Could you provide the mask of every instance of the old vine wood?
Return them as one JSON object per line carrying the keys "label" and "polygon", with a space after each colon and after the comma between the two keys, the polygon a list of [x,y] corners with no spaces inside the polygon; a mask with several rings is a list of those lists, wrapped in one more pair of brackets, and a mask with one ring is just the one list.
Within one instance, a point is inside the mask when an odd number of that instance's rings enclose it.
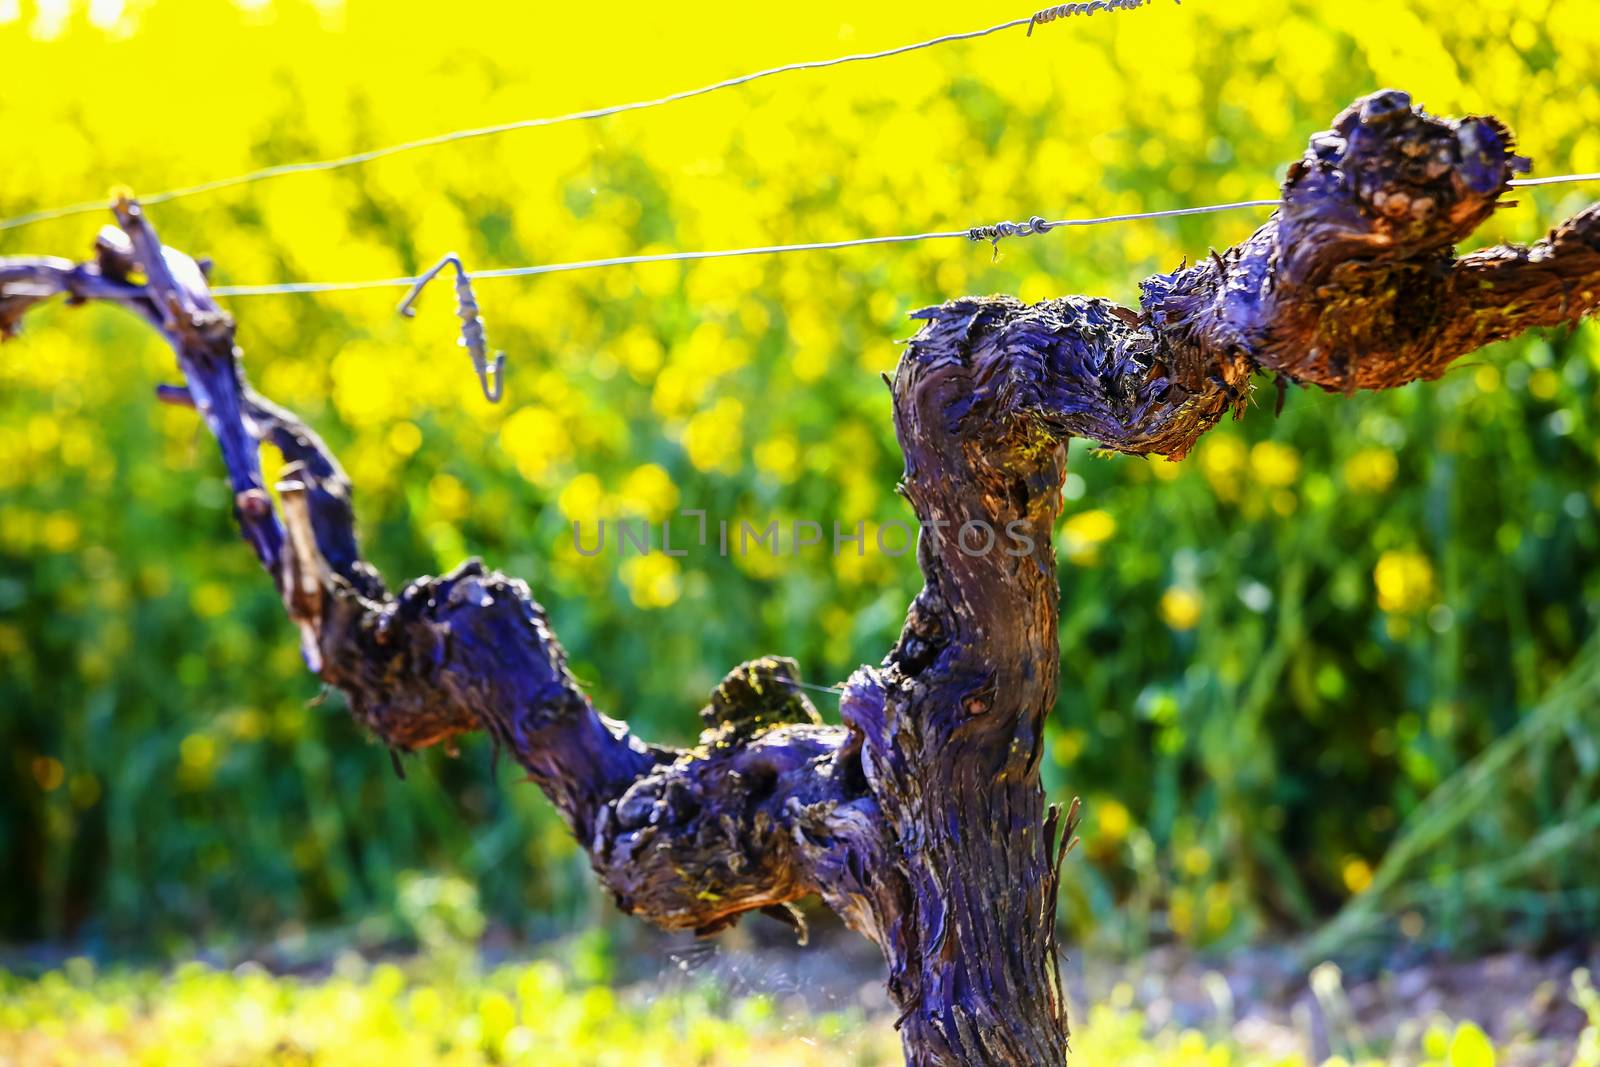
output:
{"label": "old vine wood", "polygon": [[[30,307],[53,297],[120,304],[167,337],[187,384],[161,390],[162,399],[195,407],[219,443],[241,532],[276,585],[313,672],[346,695],[353,715],[392,749],[411,751],[483,729],[514,757],[560,811],[621,909],[663,927],[707,933],[813,894],[881,948],[910,1065],[1062,1064],[1069,1027],[1057,969],[1055,904],[1073,819],[1047,807],[1039,776],[1044,725],[1057,693],[1058,587],[1052,539],[1071,437],[1125,453],[1181,457],[1226,414],[1242,415],[1257,374],[1340,392],[1394,387],[1441,375],[1456,357],[1528,329],[1576,322],[1600,303],[1600,204],[1570,219],[1532,247],[1500,246],[1457,257],[1453,247],[1495,211],[1522,161],[1505,126],[1491,118],[1433,119],[1393,89],[1365,97],[1340,114],[1287,171],[1281,209],[1244,243],[1143,283],[1139,310],[1076,296],[1027,305],[1008,297],[962,298],[925,311],[892,381],[896,430],[905,458],[903,492],[924,529],[948,531],[918,545],[925,586],[909,607],[902,636],[879,665],[860,668],[844,687],[841,725],[825,725],[801,691],[794,663],[774,656],[737,666],[708,699],[700,743],[686,750],[650,745],[595,708],[571,673],[545,612],[524,583],[474,561],[392,591],[358,551],[350,482],[321,440],[294,415],[251,390],[229,318],[193,258],[161,245],[137,202],[122,200],[87,263],[47,257],[0,258],[0,331],[11,336]],[[1028,552],[972,551],[954,533],[971,521],[1025,534]],[[290,461],[275,504],[262,480],[258,450],[269,441]]]}

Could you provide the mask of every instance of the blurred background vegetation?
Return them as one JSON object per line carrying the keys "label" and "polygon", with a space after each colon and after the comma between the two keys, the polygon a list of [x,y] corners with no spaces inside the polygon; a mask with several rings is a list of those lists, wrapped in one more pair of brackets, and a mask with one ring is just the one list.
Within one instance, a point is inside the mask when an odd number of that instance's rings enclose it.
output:
{"label": "blurred background vegetation", "polygon": [[[1600,908],[1600,667],[1596,660],[1600,330],[1593,325],[1489,349],[1434,384],[1352,399],[1295,393],[1275,420],[1270,395],[1179,464],[1095,456],[1075,445],[1061,538],[1062,682],[1044,774],[1056,799],[1083,794],[1089,815],[1063,909],[1069,943],[1133,952],[1156,940],[1215,947],[1317,930],[1331,949],[1396,935],[1425,946],[1546,945],[1594,928]],[[879,555],[579,557],[570,522],[663,517],[688,507],[730,517],[874,524],[910,517],[892,488],[901,465],[879,372],[893,367],[912,309],[973,291],[1134,299],[1139,278],[1245,237],[1263,216],[1244,213],[1058,232],[1001,248],[950,243],[484,282],[478,291],[493,343],[509,352],[507,402],[486,404],[459,348],[443,290],[408,324],[393,314],[394,291],[231,301],[253,380],[324,433],[353,475],[367,552],[394,584],[476,555],[531,582],[599,705],[656,741],[686,740],[711,686],[732,663],[770,651],[797,656],[811,681],[830,684],[888,649],[918,582],[912,560]],[[151,215],[169,244],[214,258],[220,284],[410,275],[453,248],[473,267],[963,227],[1007,218],[1085,216],[1266,197],[1307,139],[1357,94],[1396,85],[1437,113],[1490,112],[1510,122],[1539,174],[1600,170],[1600,25],[1588,0],[1206,0],[1068,22],[826,73],[793,75],[647,113],[483,140],[161,205]],[[582,857],[536,789],[491,783],[487,745],[412,759],[406,783],[306,672],[272,589],[234,532],[216,450],[191,413],[154,404],[153,386],[175,377],[169,351],[115,310],[50,308],[0,358],[0,940],[172,953],[395,914],[402,870],[454,872],[477,886],[492,920],[534,937],[604,915]],[[444,131],[662,94],[769,65],[903,43],[1027,13],[991,4],[631,5],[352,3],[0,3],[0,216],[104,194],[116,182],[147,191]],[[1594,185],[1523,191],[1479,237],[1529,240],[1597,195]],[[101,220],[86,216],[0,233],[0,253],[83,254]]]}

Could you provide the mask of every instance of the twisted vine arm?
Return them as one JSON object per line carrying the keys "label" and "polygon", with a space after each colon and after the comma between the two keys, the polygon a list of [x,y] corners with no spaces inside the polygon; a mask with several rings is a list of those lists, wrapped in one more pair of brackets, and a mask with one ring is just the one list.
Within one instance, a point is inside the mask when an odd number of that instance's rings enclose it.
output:
{"label": "twisted vine arm", "polygon": [[[125,201],[115,206],[118,228],[102,232],[90,263],[44,258],[0,260],[0,326],[11,336],[27,309],[50,297],[117,302],[159,330],[174,348],[186,385],[161,389],[162,400],[196,407],[220,443],[240,529],[273,580],[300,634],[307,667],[347,696],[353,715],[393,749],[410,752],[479,728],[490,733],[551,797],[621,906],[667,928],[715,930],[745,910],[773,906],[849,881],[831,868],[849,861],[865,867],[877,845],[870,800],[834,762],[847,734],[823,724],[797,685],[792,661],[758,660],[733,671],[708,702],[701,744],[683,752],[645,744],[594,708],[567,668],[564,653],[525,584],[470,561],[444,576],[417,579],[395,595],[358,553],[350,482],[329,450],[295,415],[254,393],[245,378],[231,320],[211,300],[200,265],[181,252],[161,246],[138,204]],[[257,449],[264,441],[277,446],[287,462],[276,508],[262,481]]]}
{"label": "twisted vine arm", "polygon": [[1426,115],[1403,93],[1389,89],[1364,98],[1341,113],[1288,170],[1279,211],[1247,240],[1184,269],[1144,280],[1138,312],[1103,300],[1059,299],[1030,307],[1008,300],[965,300],[925,313],[943,337],[955,326],[981,328],[980,344],[1004,353],[1011,365],[997,386],[1014,392],[1010,405],[1038,416],[1055,433],[1090,438],[1116,451],[1181,457],[1226,411],[1242,414],[1253,374],[1340,392],[1390,388],[1440,376],[1459,356],[1533,328],[1575,323],[1600,302],[1600,204],[1579,213],[1532,246],[1496,246],[1458,257],[1453,248],[1501,206],[1511,178],[1529,165],[1514,153],[1511,132],[1491,117],[1444,121]]}
{"label": "twisted vine arm", "polygon": [[[861,668],[845,687],[841,726],[824,725],[800,690],[793,662],[768,657],[735,668],[707,702],[699,745],[678,751],[645,743],[595,709],[567,668],[563,651],[526,584],[471,561],[393,593],[358,553],[349,481],[323,442],[296,417],[248,387],[230,319],[211,298],[201,264],[159,242],[136,202],[121,201],[87,263],[44,257],[0,259],[0,335],[11,336],[28,309],[49,298],[118,303],[161,332],[174,348],[186,385],[162,389],[162,399],[195,407],[219,442],[241,532],[276,585],[312,672],[347,695],[353,715],[394,750],[416,750],[480,728],[508,750],[557,806],[620,907],[664,927],[708,932],[814,893],[883,949],[911,1064],[1038,1064],[1064,1059],[1068,1024],[1056,970],[1055,903],[1072,820],[1046,808],[1038,773],[1045,717],[1056,699],[1058,592],[1051,539],[1071,436],[1125,452],[1180,457],[1227,412],[1242,413],[1256,373],[1345,393],[1438,377],[1455,357],[1529,328],[1575,321],[1600,303],[1600,204],[1566,221],[1541,242],[1456,256],[1452,248],[1494,211],[1519,168],[1509,132],[1494,119],[1435,120],[1392,90],[1357,101],[1288,170],[1281,209],[1246,242],[1143,284],[1140,310],[1074,297],[1027,306],[1008,297],[966,298],[927,310],[893,380],[895,424],[906,462],[902,489],[925,531],[917,552],[926,583],[910,607],[902,636],[880,666]],[[274,506],[257,462],[260,443],[272,442],[289,462]],[[970,551],[968,527],[1008,531],[1007,547]]]}

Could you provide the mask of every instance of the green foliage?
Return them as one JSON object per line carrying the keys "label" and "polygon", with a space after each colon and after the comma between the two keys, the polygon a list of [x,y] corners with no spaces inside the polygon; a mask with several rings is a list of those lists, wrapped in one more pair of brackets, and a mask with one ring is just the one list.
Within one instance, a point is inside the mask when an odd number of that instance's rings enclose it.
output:
{"label": "green foliage", "polygon": [[487,925],[480,909],[477,891],[470,883],[458,878],[422,876],[414,872],[403,872],[398,880],[397,909],[400,917],[424,953],[441,969],[460,977],[471,959],[475,957],[477,944]]}
{"label": "green foliage", "polygon": [[[1414,937],[1540,938],[1596,923],[1594,800],[1596,702],[1574,703],[1534,737],[1519,726],[1579,657],[1600,601],[1598,331],[1588,326],[1486,351],[1436,383],[1354,399],[1295,393],[1277,420],[1267,398],[1180,465],[1095,457],[1075,446],[1063,530],[1062,686],[1043,772],[1056,799],[1084,794],[1088,813],[1063,908],[1073,934],[1136,949],[1151,936],[1214,944],[1318,924],[1371,884]],[[350,467],[368,555],[396,582],[479,553],[534,587],[600,705],[654,740],[681,742],[727,667],[766,652],[795,656],[811,682],[831,682],[887,650],[917,583],[912,560],[873,551],[875,524],[907,518],[881,371],[892,366],[911,309],[970,291],[1134,297],[1136,279],[1247,235],[1249,213],[1056,233],[990,250],[958,244],[556,276],[479,287],[491,339],[511,353],[506,404],[484,405],[439,294],[406,326],[386,293],[236,301],[249,370],[266,393],[306,414]],[[152,214],[168,242],[215,258],[221,281],[397,276],[457,247],[473,266],[937,228],[1027,216],[1111,214],[1271,195],[1274,174],[1353,96],[1394,83],[1437,112],[1491,111],[1508,119],[1544,173],[1600,169],[1600,25],[1577,0],[1247,1],[1152,8],[764,86],[582,128],[536,131],[158,206]],[[108,309],[49,309],[0,358],[0,936],[164,948],[412,910],[401,870],[451,871],[480,888],[483,912],[535,933],[570,926],[594,907],[585,862],[535,789],[491,782],[487,745],[411,759],[405,783],[306,674],[270,586],[237,538],[214,450],[190,414],[149,401],[172,359],[147,332]],[[52,91],[0,97],[10,154],[0,173],[0,215],[131,181],[144,190],[489,120],[649,95],[802,55],[889,43],[968,25],[972,5],[814,5],[773,35],[743,33],[745,6],[593,33],[593,10],[475,4],[472,18],[401,0],[386,5],[135,5],[115,35],[75,15],[0,24],[7,76]],[[867,552],[581,558],[571,521],[663,519],[685,506],[728,518],[867,522]],[[1401,870],[1373,881],[1402,830],[1442,792],[1494,795],[1497,816],[1430,822]],[[1586,201],[1575,187],[1528,192],[1485,236],[1528,239]],[[80,219],[0,234],[0,253],[81,251],[96,223]],[[1488,785],[1446,785],[1504,738],[1521,738]],[[1544,830],[1566,834],[1531,867],[1502,870]],[[184,100],[182,123],[157,107],[123,108],[134,68],[142,100]],[[1455,889],[1487,869],[1486,892]]]}
{"label": "green foliage", "polygon": [[1482,941],[1501,932],[1495,924],[1510,921],[1525,937],[1595,912],[1594,839],[1600,828],[1600,761],[1593,746],[1600,723],[1600,658],[1592,638],[1570,673],[1535,708],[1420,803],[1386,853],[1370,884],[1306,948],[1314,956],[1345,950],[1361,935],[1392,934],[1396,916],[1402,929],[1426,913]]}

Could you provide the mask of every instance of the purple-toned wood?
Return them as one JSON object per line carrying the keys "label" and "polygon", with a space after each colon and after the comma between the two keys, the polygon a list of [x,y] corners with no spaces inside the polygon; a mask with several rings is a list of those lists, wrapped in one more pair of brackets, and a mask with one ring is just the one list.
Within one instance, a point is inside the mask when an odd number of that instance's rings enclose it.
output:
{"label": "purple-toned wood", "polygon": [[[1509,132],[1491,118],[1440,122],[1389,90],[1359,100],[1288,170],[1282,210],[1242,244],[1144,284],[1140,311],[1075,297],[1028,306],[1008,297],[964,298],[928,310],[893,379],[895,424],[906,462],[903,490],[919,521],[946,534],[918,546],[925,587],[910,606],[903,634],[880,666],[861,668],[845,686],[841,726],[824,725],[801,691],[793,662],[772,657],[736,667],[707,702],[701,744],[685,751],[651,746],[596,710],[566,667],[564,652],[526,584],[472,562],[391,593],[358,552],[349,481],[321,440],[292,414],[253,393],[242,371],[231,319],[217,307],[194,260],[160,245],[136,204],[123,201],[89,264],[50,258],[0,259],[0,335],[11,336],[27,309],[50,297],[118,302],[161,331],[175,349],[187,387],[163,389],[161,399],[196,407],[220,443],[242,533],[277,585],[313,672],[346,694],[355,717],[395,750],[414,750],[481,728],[511,753],[558,808],[621,908],[664,927],[707,933],[814,893],[883,950],[910,1065],[1056,1064],[1066,1059],[1068,1025],[1056,966],[1055,901],[1075,818],[1047,808],[1038,772],[1045,720],[1056,696],[1058,591],[1051,537],[1072,436],[1130,453],[1181,456],[1228,411],[1242,415],[1256,373],[1345,392],[1438,377],[1455,357],[1529,328],[1576,321],[1600,304],[1600,204],[1572,218],[1531,248],[1495,247],[1457,259],[1451,247],[1490,215],[1517,169]],[[276,511],[262,485],[256,450],[268,440],[290,461]],[[988,552],[959,540],[967,521],[1018,535]]]}

